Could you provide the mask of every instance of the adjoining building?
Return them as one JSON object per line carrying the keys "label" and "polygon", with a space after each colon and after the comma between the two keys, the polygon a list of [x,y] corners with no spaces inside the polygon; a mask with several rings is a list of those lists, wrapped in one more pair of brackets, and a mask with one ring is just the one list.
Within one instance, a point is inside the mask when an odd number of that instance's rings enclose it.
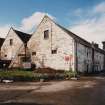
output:
{"label": "adjoining building", "polygon": [[2,68],[3,67],[1,59],[1,48],[5,39],[4,38],[0,38],[0,68]]}
{"label": "adjoining building", "polygon": [[5,39],[4,38],[0,38],[0,61],[1,59],[1,48]]}
{"label": "adjoining building", "polygon": [[[14,65],[12,66],[19,66],[17,67],[21,66],[23,58],[24,59],[26,59],[26,52],[27,46],[27,42],[31,36],[31,35],[18,31],[12,28],[10,28],[10,29],[1,48],[1,60],[4,61],[10,61],[9,67],[10,66],[11,68],[14,61]],[[19,54],[19,52],[22,48],[23,49],[22,54]],[[15,64],[14,60],[15,60],[18,55],[18,57],[16,61],[17,61]]]}

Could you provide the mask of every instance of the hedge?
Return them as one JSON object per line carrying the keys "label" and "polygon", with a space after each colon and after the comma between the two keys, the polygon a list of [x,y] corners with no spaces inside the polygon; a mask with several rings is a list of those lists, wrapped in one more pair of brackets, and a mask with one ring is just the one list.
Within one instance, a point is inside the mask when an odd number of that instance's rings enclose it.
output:
{"label": "hedge", "polygon": [[57,72],[58,73],[54,72],[51,73],[47,72],[48,73],[42,72],[43,73],[39,72],[40,73],[33,71],[19,70],[14,70],[10,71],[0,71],[0,77],[1,81],[3,79],[11,79],[15,81],[40,81],[40,79],[42,79],[46,81],[53,80],[60,80],[69,79],[74,76],[76,75],[76,73],[71,71],[59,72],[61,73]]}
{"label": "hedge", "polygon": [[15,81],[40,81],[40,79],[44,79],[45,81],[57,79],[57,80],[60,79],[64,79],[64,74],[56,74],[58,73],[54,74],[42,73],[36,73],[33,71],[25,71],[19,70],[16,70],[12,71],[0,71],[0,79],[11,79]]}

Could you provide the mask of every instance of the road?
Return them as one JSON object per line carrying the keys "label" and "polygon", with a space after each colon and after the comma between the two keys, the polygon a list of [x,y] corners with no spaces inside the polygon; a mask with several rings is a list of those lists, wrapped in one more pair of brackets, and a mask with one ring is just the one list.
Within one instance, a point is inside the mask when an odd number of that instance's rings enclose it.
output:
{"label": "road", "polygon": [[61,81],[43,82],[30,82],[16,83],[12,83],[6,84],[0,83],[0,105],[8,104],[10,105],[14,104],[15,105],[19,105],[19,103],[23,105],[31,105],[29,104],[38,105],[105,105],[105,77],[103,76],[93,76],[89,77],[81,77],[80,80]]}

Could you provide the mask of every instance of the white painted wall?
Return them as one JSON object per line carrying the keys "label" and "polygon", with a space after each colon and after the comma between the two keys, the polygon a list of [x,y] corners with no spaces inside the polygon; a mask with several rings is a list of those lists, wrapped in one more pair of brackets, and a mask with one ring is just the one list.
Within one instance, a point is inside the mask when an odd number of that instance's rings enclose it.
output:
{"label": "white painted wall", "polygon": [[[44,66],[47,67],[53,68],[59,70],[69,70],[71,65],[71,67],[74,71],[74,41],[72,37],[71,37],[60,28],[51,20],[47,17],[45,17],[36,30],[36,31],[31,38],[28,43],[28,48],[29,48],[31,52],[36,52],[36,55],[32,56],[32,62],[34,62],[38,66],[42,67],[43,66],[43,62],[44,62]],[[44,37],[44,32],[45,30],[49,30],[49,39],[45,40]],[[66,60],[65,62],[65,56],[70,56],[70,55],[72,56],[72,60],[67,62]],[[56,49],[57,47],[57,54],[51,54],[51,48],[52,50]],[[52,34],[52,38],[51,36]]]}
{"label": "white painted wall", "polygon": [[[19,37],[18,38],[18,34],[17,36],[16,34],[13,30],[12,28],[11,28],[3,44],[1,48],[1,53],[2,59],[10,60],[14,58],[19,49],[22,45],[23,43]],[[10,44],[10,39],[13,39],[13,44],[11,47]],[[4,56],[7,55],[7,57]]]}
{"label": "white painted wall", "polygon": [[[70,68],[71,67],[74,71],[75,69],[76,64],[75,53],[76,51],[75,46],[74,39],[63,30],[51,20],[47,17],[45,17],[36,30],[36,31],[31,38],[28,43],[28,47],[31,53],[34,52],[36,52],[36,55],[32,56],[31,55],[32,63],[34,63],[38,66],[36,67],[43,67],[43,64],[46,67],[50,67],[59,70],[69,70]],[[78,68],[77,66],[79,72],[92,72],[92,46],[88,47],[82,44],[78,43],[77,44],[77,60],[78,58],[77,64]],[[44,37],[44,32],[45,30],[49,30],[49,39],[45,40]],[[72,60],[67,62],[66,60],[65,62],[65,56],[69,56],[72,55]],[[51,49],[56,49],[54,48],[58,48],[57,53],[58,54],[51,54]],[[101,56],[101,69],[103,66],[104,58],[102,54],[98,54]],[[96,59],[96,54],[95,57]],[[52,38],[51,36],[52,34]]]}

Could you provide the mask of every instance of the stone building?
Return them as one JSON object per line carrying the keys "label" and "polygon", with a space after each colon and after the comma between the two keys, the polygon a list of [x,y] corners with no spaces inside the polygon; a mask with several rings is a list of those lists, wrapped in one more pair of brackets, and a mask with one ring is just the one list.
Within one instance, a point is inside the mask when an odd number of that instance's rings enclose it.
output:
{"label": "stone building", "polygon": [[11,28],[10,29],[1,48],[1,60],[10,61],[9,67],[15,67],[26,68],[31,67],[32,64],[36,66],[38,68],[52,68],[56,70],[70,70],[79,72],[84,73],[84,72],[88,73],[98,71],[104,70],[105,66],[105,42],[103,42],[103,49],[100,49],[97,44],[93,42],[91,43],[78,36],[60,25],[55,22],[47,16],[45,16],[42,20],[41,22],[36,29],[32,36],[29,34],[24,33]]}
{"label": "stone building", "polygon": [[25,54],[22,55],[21,53],[19,56],[19,52],[22,47],[24,50],[23,52],[25,53],[27,48],[27,42],[31,36],[31,35],[18,31],[12,28],[11,27],[7,35],[3,44],[1,48],[1,58],[2,62],[4,60],[8,61],[7,60],[11,61],[10,66],[12,62],[13,63],[14,60],[17,56],[18,54],[18,60],[17,64],[19,67],[20,60],[24,59]]}
{"label": "stone building", "polygon": [[96,44],[90,43],[87,41],[81,38],[75,34],[63,27],[56,23],[51,19],[47,16],[46,15],[38,26],[36,30],[28,42],[28,46],[31,56],[31,62],[35,64],[37,66],[35,67],[48,68],[46,67],[52,68],[58,70],[71,70],[79,72],[90,72],[102,70],[104,69],[105,51],[99,48]]}
{"label": "stone building", "polygon": [[105,53],[104,49],[100,49],[98,46],[98,44],[94,43],[92,43],[92,48],[93,56],[92,54],[93,67],[92,69],[95,71],[99,71],[104,69],[105,61]]}

